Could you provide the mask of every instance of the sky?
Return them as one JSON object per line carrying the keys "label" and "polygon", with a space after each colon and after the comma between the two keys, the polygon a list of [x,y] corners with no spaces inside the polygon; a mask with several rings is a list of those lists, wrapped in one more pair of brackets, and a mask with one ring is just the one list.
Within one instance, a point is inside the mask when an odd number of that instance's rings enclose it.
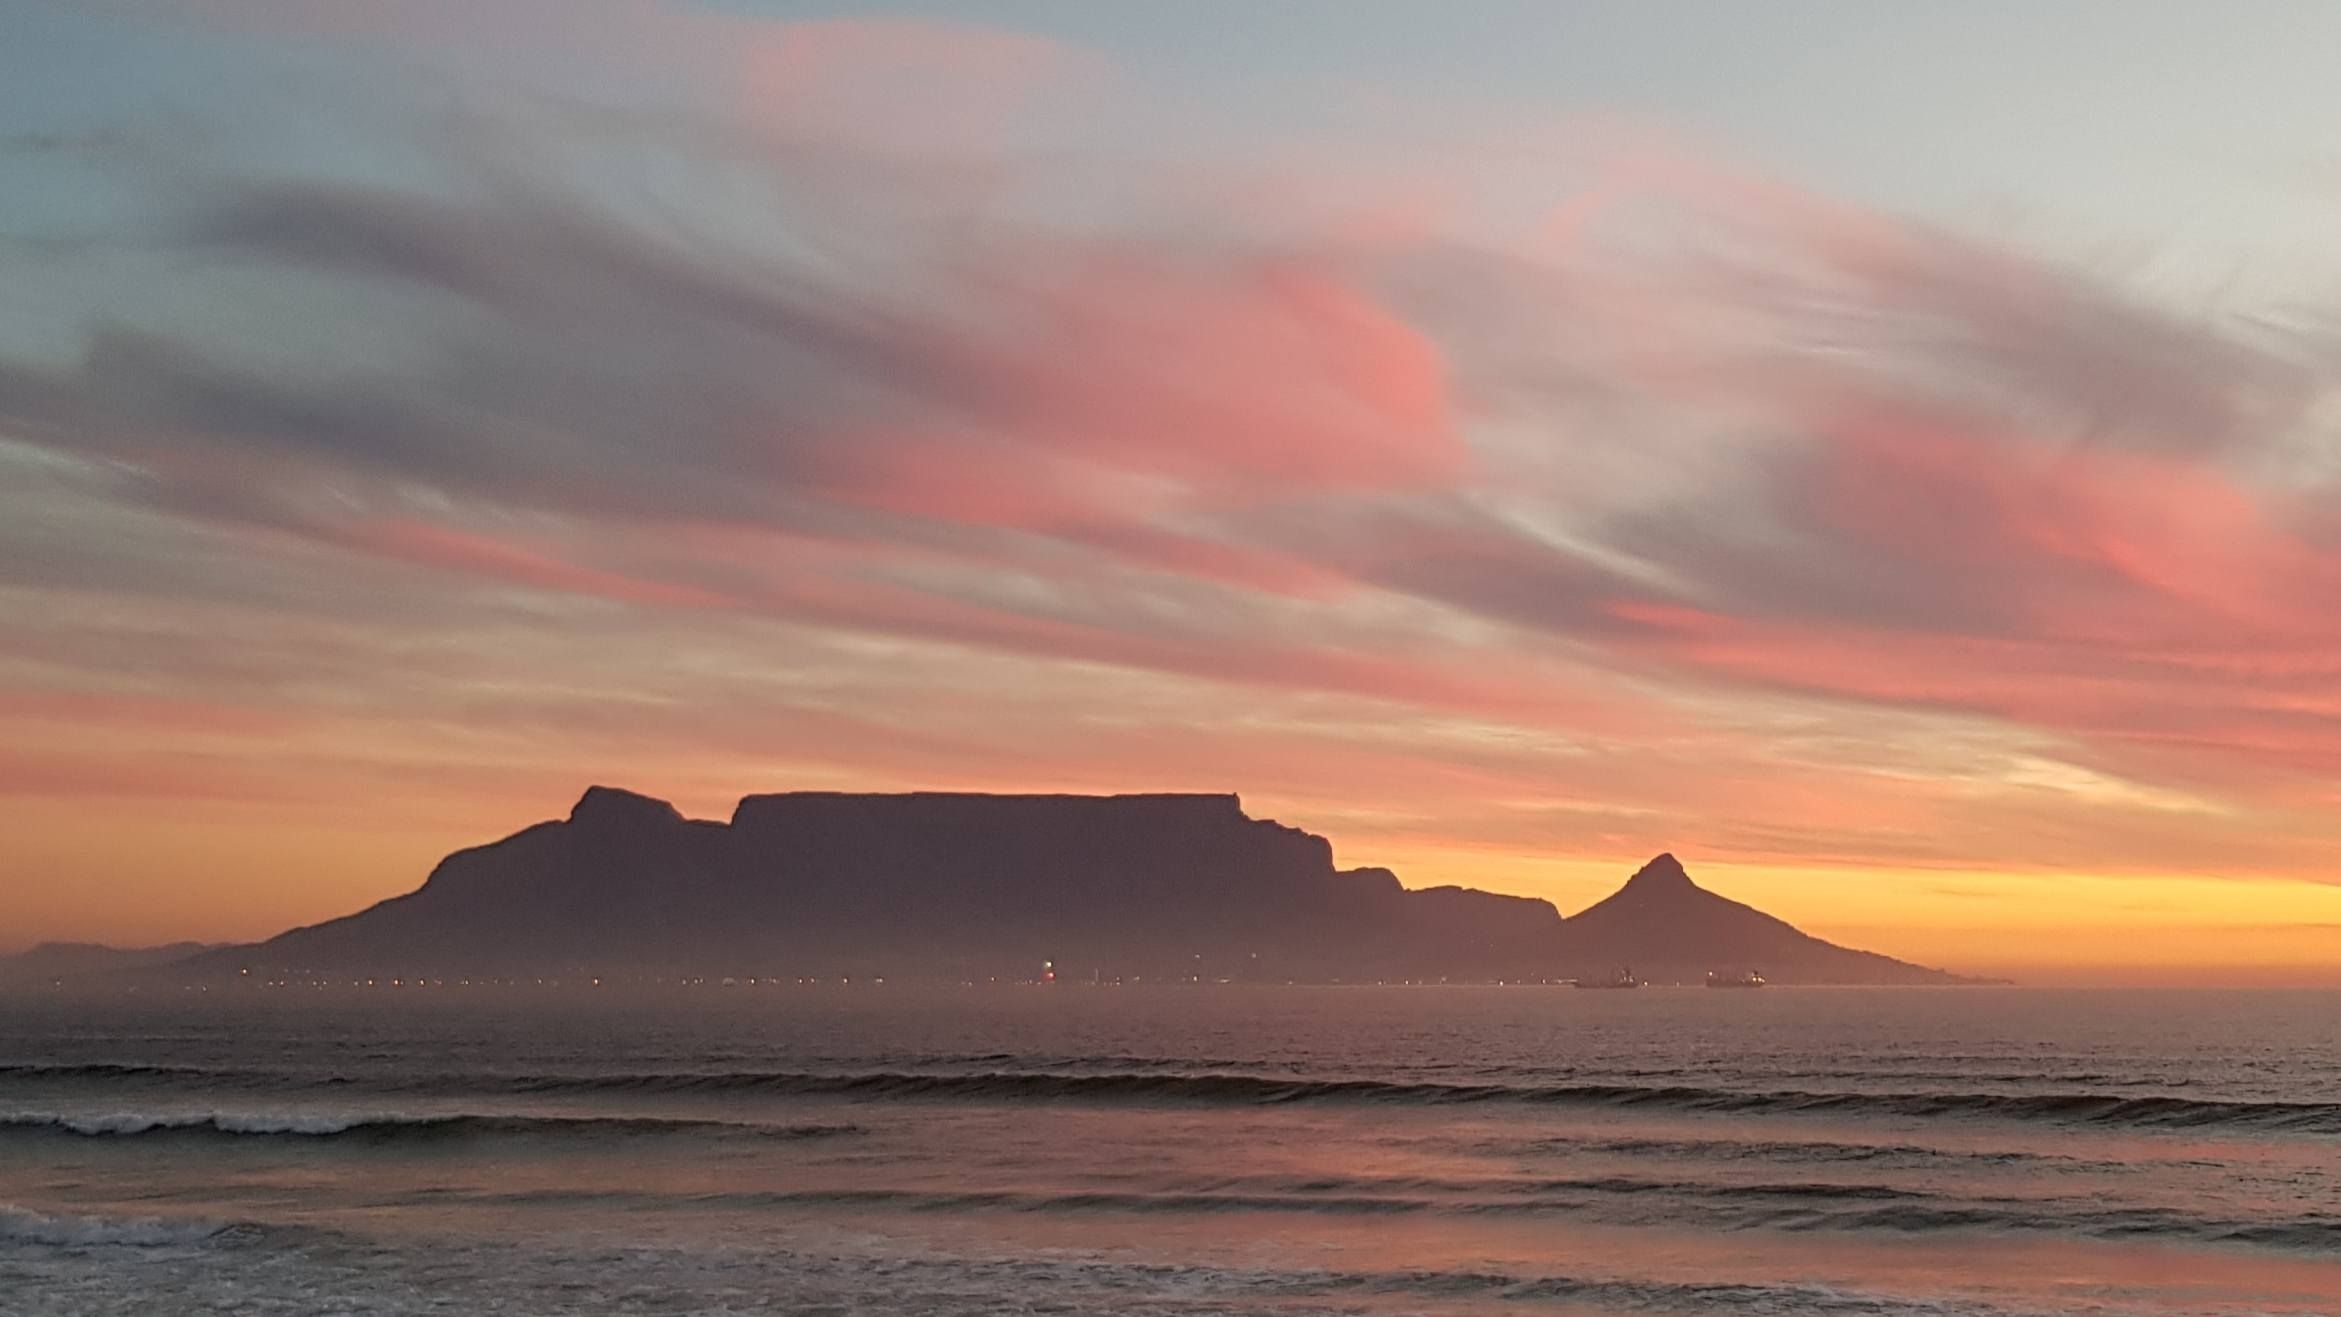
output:
{"label": "sky", "polygon": [[1710,887],[1854,946],[2029,982],[2341,983],[2341,153],[2335,5],[1693,3],[661,4],[643,0],[0,0],[0,924],[0,949],[46,940],[254,939],[413,888],[439,855],[563,813],[588,782],[630,786],[717,818],[743,793],[790,789],[1237,790],[1249,811],[1330,836],[1341,863],[1587,905],[1661,849]]}

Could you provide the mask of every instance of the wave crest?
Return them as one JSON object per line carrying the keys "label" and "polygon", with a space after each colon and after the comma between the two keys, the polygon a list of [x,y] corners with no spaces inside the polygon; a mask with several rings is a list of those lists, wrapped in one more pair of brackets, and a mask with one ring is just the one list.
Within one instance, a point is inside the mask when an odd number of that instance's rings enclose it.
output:
{"label": "wave crest", "polygon": [[552,1116],[457,1113],[435,1114],[298,1114],[205,1112],[160,1114],[134,1113],[79,1114],[20,1112],[0,1114],[0,1132],[67,1135],[89,1138],[128,1138],[151,1136],[397,1140],[506,1135],[617,1137],[668,1134],[723,1134],[786,1139],[818,1138],[860,1132],[857,1126],[842,1124],[768,1125],[711,1120],[638,1117]]}
{"label": "wave crest", "polygon": [[398,1093],[436,1096],[677,1095],[741,1093],[870,1101],[1071,1102],[1215,1106],[1306,1104],[1468,1105],[1492,1103],[1589,1106],[1754,1114],[1794,1113],[2057,1122],[2148,1128],[2228,1128],[2266,1132],[2341,1134],[2341,1102],[2224,1099],[2084,1091],[2013,1093],[1922,1089],[1894,1091],[1822,1091],[1604,1082],[1532,1084],[1295,1077],[1226,1072],[1002,1070],[980,1071],[667,1071],[612,1073],[465,1073],[380,1077],[184,1067],[83,1064],[75,1065],[0,1065],[0,1077],[46,1080],[99,1080],[261,1090]]}
{"label": "wave crest", "polygon": [[945,1073],[674,1072],[670,1073],[514,1077],[499,1082],[506,1091],[534,1094],[577,1092],[693,1093],[745,1092],[867,1100],[1120,1102],[1203,1105],[1372,1104],[1441,1106],[1496,1103],[1595,1106],[1761,1114],[1801,1112],[1882,1116],[1994,1118],[2153,1127],[2226,1126],[2259,1130],[2341,1133],[2341,1103],[2222,1100],[2084,1093],[1859,1092],[1747,1091],[1687,1086],[1592,1084],[1545,1086],[1395,1082],[1365,1079],[1295,1079],[1237,1074],[1071,1074],[1036,1072]]}
{"label": "wave crest", "polygon": [[40,1245],[61,1248],[129,1247],[136,1248],[184,1247],[205,1243],[235,1228],[227,1223],[159,1218],[116,1218],[39,1212],[9,1204],[0,1204],[0,1243]]}

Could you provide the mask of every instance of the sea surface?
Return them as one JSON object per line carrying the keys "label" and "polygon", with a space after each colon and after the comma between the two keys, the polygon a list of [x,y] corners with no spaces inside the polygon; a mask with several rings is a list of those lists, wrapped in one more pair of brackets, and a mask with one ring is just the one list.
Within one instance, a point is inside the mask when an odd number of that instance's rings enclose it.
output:
{"label": "sea surface", "polygon": [[956,991],[761,984],[638,997],[606,989],[383,988],[0,1001],[0,1313],[37,1314],[729,1314],[2341,1313],[2341,993],[1957,989],[1584,992],[1560,988],[989,987]]}

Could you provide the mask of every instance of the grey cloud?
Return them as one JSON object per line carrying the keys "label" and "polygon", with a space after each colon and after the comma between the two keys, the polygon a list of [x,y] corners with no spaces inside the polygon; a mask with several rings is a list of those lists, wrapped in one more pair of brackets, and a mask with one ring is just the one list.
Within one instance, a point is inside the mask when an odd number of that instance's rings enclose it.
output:
{"label": "grey cloud", "polygon": [[[728,278],[646,238],[525,208],[469,207],[331,185],[274,184],[241,192],[194,227],[190,249],[347,276],[329,303],[333,316],[388,319],[422,342],[421,368],[352,361],[323,378],[235,360],[232,338],[215,349],[120,324],[96,332],[78,365],[61,370],[0,363],[0,412],[40,442],[115,456],[198,451],[333,464],[356,476],[440,486],[454,495],[610,515],[771,518],[791,485],[843,456],[820,451],[829,434],[923,405],[950,367],[919,355],[918,332],[743,272]],[[417,307],[415,288],[460,294],[462,304]]]}

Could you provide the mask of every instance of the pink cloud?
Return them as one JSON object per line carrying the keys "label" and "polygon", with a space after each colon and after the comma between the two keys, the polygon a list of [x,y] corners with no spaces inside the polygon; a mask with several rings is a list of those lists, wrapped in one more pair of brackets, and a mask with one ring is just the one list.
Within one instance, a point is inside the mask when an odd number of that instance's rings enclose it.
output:
{"label": "pink cloud", "polygon": [[1108,64],[1094,53],[1040,36],[932,19],[871,17],[798,21],[771,25],[740,47],[742,91],[747,114],[757,127],[785,138],[819,143],[826,151],[847,148],[916,153],[999,151],[1023,132],[1046,126],[1045,115],[1108,74]]}
{"label": "pink cloud", "polygon": [[347,546],[395,560],[454,573],[538,589],[651,606],[716,609],[734,606],[735,602],[713,592],[580,565],[510,542],[428,522],[401,520],[356,523],[336,529],[332,536]]}
{"label": "pink cloud", "polygon": [[839,493],[907,510],[982,523],[1034,524],[1119,503],[1140,516],[1165,505],[1239,505],[1325,492],[1403,492],[1454,486],[1469,473],[1469,452],[1458,431],[1441,355],[1425,336],[1335,272],[1282,264],[1216,261],[1182,269],[1173,261],[1130,254],[1032,264],[1018,277],[988,280],[975,291],[993,302],[996,327],[971,364],[982,380],[981,429],[857,436],[839,445],[848,473]]}
{"label": "pink cloud", "polygon": [[[1057,305],[1048,339],[1079,356],[1077,367],[1034,382],[1030,403],[1010,403],[1016,412],[1132,465],[1209,484],[1222,499],[1281,488],[1399,490],[1451,485],[1468,470],[1468,452],[1455,428],[1441,355],[1421,333],[1332,272],[1282,262],[1217,271],[1205,282],[1160,268],[1075,268]],[[1131,389],[1130,381],[1156,380],[1153,389]]]}

